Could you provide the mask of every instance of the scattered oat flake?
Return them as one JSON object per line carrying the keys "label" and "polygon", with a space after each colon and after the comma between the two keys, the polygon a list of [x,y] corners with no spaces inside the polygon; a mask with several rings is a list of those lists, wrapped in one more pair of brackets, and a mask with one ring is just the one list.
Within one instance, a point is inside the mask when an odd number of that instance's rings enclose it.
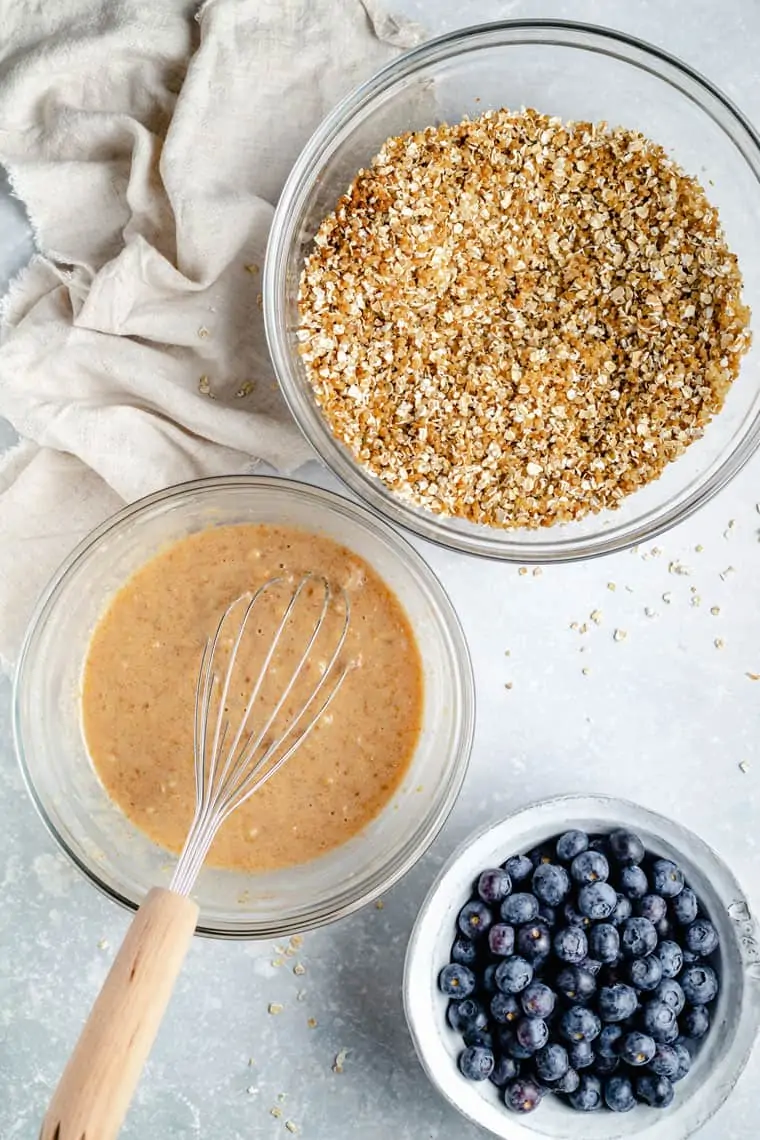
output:
{"label": "scattered oat flake", "polygon": [[385,905],[383,899],[380,898],[375,901],[375,908],[378,910],[383,910]]}
{"label": "scattered oat flake", "polygon": [[318,1023],[315,1017],[310,1017],[307,1021],[308,1028],[313,1029],[317,1027]]}
{"label": "scattered oat flake", "polygon": [[581,671],[584,676],[588,676],[590,674],[590,670],[588,667],[584,667]]}
{"label": "scattered oat flake", "polygon": [[257,1086],[251,1085],[246,1088],[246,1093],[251,1096],[255,1096],[259,1091]]}
{"label": "scattered oat flake", "polygon": [[299,990],[296,995],[296,999],[298,1002],[302,1002],[306,1000],[307,994],[305,990]]}
{"label": "scattered oat flake", "polygon": [[293,968],[293,973],[297,976],[302,976],[307,972],[303,964],[297,961]]}
{"label": "scattered oat flake", "polygon": [[255,1060],[253,1057],[249,1057],[249,1058],[247,1063],[249,1068],[255,1066]]}
{"label": "scattered oat flake", "polygon": [[212,399],[216,399],[211,389],[210,378],[205,374],[199,378],[198,387],[200,394],[207,396]]}
{"label": "scattered oat flake", "polygon": [[662,548],[656,546],[651,549],[651,557],[659,557],[662,553]]}
{"label": "scattered oat flake", "polygon": [[334,1072],[341,1073],[344,1071],[344,1064],[347,1058],[349,1051],[345,1048],[341,1048],[337,1054],[334,1063],[332,1067]]}
{"label": "scattered oat flake", "polygon": [[728,566],[725,570],[720,573],[721,580],[725,581],[729,577],[736,572],[734,566]]}
{"label": "scattered oat flake", "polygon": [[284,958],[279,957],[271,960],[271,965],[274,967],[282,967],[285,963]]}
{"label": "scattered oat flake", "polygon": [[110,943],[107,939],[103,938],[98,941],[97,946],[98,949],[103,951],[110,948]]}
{"label": "scattered oat flake", "polygon": [[691,572],[690,568],[681,562],[674,560],[669,563],[668,568],[668,572],[675,575],[684,576],[689,576]]}
{"label": "scattered oat flake", "polygon": [[577,621],[571,622],[569,628],[574,631],[576,631],[579,629],[579,625]]}
{"label": "scattered oat flake", "polygon": [[513,683],[514,682],[510,681],[504,684],[504,688],[510,691],[513,687]]}
{"label": "scattered oat flake", "polygon": [[746,773],[749,768],[749,763],[745,760],[741,760],[738,765],[739,768],[742,773]]}
{"label": "scattered oat flake", "polygon": [[699,553],[703,552],[704,548],[701,544],[697,544],[694,548],[695,552]]}
{"label": "scattered oat flake", "polygon": [[290,946],[296,950],[301,949],[304,943],[304,939],[303,935],[295,934],[290,939]]}
{"label": "scattered oat flake", "polygon": [[519,568],[518,573],[521,577],[527,575],[528,571],[527,567],[523,566]]}
{"label": "scattered oat flake", "polygon": [[286,1130],[292,1134],[298,1134],[298,1126],[294,1121],[290,1120],[286,1120],[285,1125]]}
{"label": "scattered oat flake", "polygon": [[584,622],[579,628],[580,635],[581,634],[586,634],[588,631],[588,627],[587,623]]}
{"label": "scattered oat flake", "polygon": [[197,336],[201,339],[208,339],[210,336],[210,332],[208,328],[202,325],[198,330]]}
{"label": "scattered oat flake", "polygon": [[607,585],[607,589],[612,592],[615,592],[616,588],[616,583],[614,582],[608,582]]}
{"label": "scattered oat flake", "polygon": [[273,1106],[270,1110],[270,1115],[275,1118],[278,1119],[282,1117],[282,1109],[278,1106]]}
{"label": "scattered oat flake", "polygon": [[235,398],[242,399],[249,395],[254,391],[255,385],[253,381],[246,381],[235,391]]}
{"label": "scattered oat flake", "polygon": [[279,1092],[277,1098],[280,1103],[284,1102],[287,1098],[287,1094],[283,1092]]}
{"label": "scattered oat flake", "polygon": [[510,655],[511,657],[511,652],[508,648],[506,651],[505,649],[505,656],[509,657]]}
{"label": "scattered oat flake", "polygon": [[723,638],[714,638],[714,645],[716,649],[721,649],[725,647],[725,642]]}
{"label": "scattered oat flake", "polygon": [[269,1014],[274,1015],[278,1015],[282,1013],[284,1009],[283,1005],[277,1002],[269,1003],[268,1010]]}
{"label": "scattered oat flake", "polygon": [[245,271],[253,275],[257,274],[259,271],[259,266],[254,263],[250,263],[245,265]]}
{"label": "scattered oat flake", "polygon": [[711,615],[715,616],[719,616],[719,615],[721,611],[719,606],[712,606],[710,610]]}
{"label": "scattered oat flake", "polygon": [[666,592],[662,594],[662,601],[666,604],[671,604],[672,598],[672,592]]}
{"label": "scattered oat flake", "polygon": [[691,596],[690,602],[691,606],[695,608],[701,606],[701,598],[699,594],[695,593]]}
{"label": "scattered oat flake", "polygon": [[760,674],[752,672],[747,672],[746,675],[750,680],[755,681],[760,681]]}
{"label": "scattered oat flake", "polygon": [[538,577],[542,575],[542,569],[539,567],[535,567],[532,572],[532,573],[534,577]]}
{"label": "scattered oat flake", "polygon": [[596,625],[600,625],[602,620],[602,612],[596,608],[590,615],[590,620],[594,622]]}
{"label": "scattered oat flake", "polygon": [[627,638],[627,631],[620,629],[615,629],[613,636],[614,640],[617,642],[625,641]]}

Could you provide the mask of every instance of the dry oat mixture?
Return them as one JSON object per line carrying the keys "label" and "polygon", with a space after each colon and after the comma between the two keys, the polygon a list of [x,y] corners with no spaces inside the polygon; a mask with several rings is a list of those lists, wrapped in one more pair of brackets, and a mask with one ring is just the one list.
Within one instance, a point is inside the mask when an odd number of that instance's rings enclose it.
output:
{"label": "dry oat mixture", "polygon": [[660,147],[636,132],[599,123],[565,123],[530,110],[514,113],[501,109],[451,127],[447,124],[389,139],[322,224],[303,272],[299,297],[301,351],[315,395],[332,430],[360,462],[397,494],[430,510],[502,527],[542,527],[618,505],[621,498],[653,479],[695,439],[721,407],[750,340],[737,260],[727,247],[717,215],[696,179],[688,177]]}

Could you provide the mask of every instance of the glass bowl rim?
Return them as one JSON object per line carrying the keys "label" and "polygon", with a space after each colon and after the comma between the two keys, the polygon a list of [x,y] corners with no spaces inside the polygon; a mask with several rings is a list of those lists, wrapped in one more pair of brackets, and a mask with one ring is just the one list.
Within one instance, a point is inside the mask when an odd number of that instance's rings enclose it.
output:
{"label": "glass bowl rim", "polygon": [[[312,398],[304,392],[293,362],[280,297],[284,294],[288,260],[293,239],[293,219],[310,195],[325,157],[351,128],[355,118],[388,89],[428,65],[453,59],[490,44],[555,46],[605,55],[652,75],[680,93],[713,120],[739,152],[760,186],[760,134],[734,102],[706,77],[674,55],[633,35],[603,26],[575,21],[544,19],[492,21],[461,28],[429,40],[397,57],[344,97],[316,128],[295,162],[278,201],[267,246],[262,285],[265,328],[271,360],[286,403],[301,432],[322,461],[360,499],[385,518],[446,549],[495,560],[547,564],[582,561],[618,552],[651,540],[689,518],[727,486],[760,448],[760,410],[756,411],[739,440],[712,460],[705,473],[671,495],[665,510],[659,502],[634,519],[579,537],[551,538],[552,527],[546,528],[546,538],[524,543],[510,539],[511,531],[484,527],[479,531],[455,531],[448,517],[424,511],[391,492],[361,466],[331,432]],[[724,114],[714,115],[710,101]],[[685,87],[674,81],[681,76]]]}
{"label": "glass bowl rim", "polygon": [[357,503],[338,493],[291,478],[253,474],[211,477],[183,482],[160,490],[124,506],[88,533],[56,569],[37,601],[27,627],[14,672],[12,691],[12,729],[16,756],[27,793],[48,834],[74,867],[100,892],[129,911],[136,911],[140,903],[104,881],[86,860],[73,851],[52,820],[39,793],[27,761],[22,732],[21,695],[37,635],[57,603],[60,592],[73,572],[99,545],[106,536],[125,527],[144,512],[163,503],[197,493],[256,485],[273,487],[301,497],[311,498],[318,509],[346,514],[356,523],[388,540],[394,556],[412,565],[423,589],[434,597],[435,609],[451,648],[452,679],[460,707],[457,752],[447,786],[411,839],[360,889],[336,905],[326,903],[311,912],[303,912],[295,919],[274,920],[269,925],[227,922],[222,927],[199,922],[195,934],[225,940],[257,940],[316,929],[354,913],[389,889],[412,868],[440,832],[455,805],[469,767],[475,730],[476,698],[473,667],[469,648],[457,611],[435,571],[409,541],[386,520],[376,516],[364,503]]}

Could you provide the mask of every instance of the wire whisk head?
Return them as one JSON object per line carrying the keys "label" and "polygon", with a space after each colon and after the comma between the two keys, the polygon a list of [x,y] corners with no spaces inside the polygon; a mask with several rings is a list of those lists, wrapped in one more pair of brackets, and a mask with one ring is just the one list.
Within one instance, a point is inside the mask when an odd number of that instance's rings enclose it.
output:
{"label": "wire whisk head", "polygon": [[326,577],[309,572],[297,580],[286,576],[274,578],[230,603],[204,649],[197,680],[194,711],[195,813],[170,888],[180,894],[189,894],[218,829],[228,816],[280,770],[312,731],[337,694],[353,664],[342,656],[350,623],[350,602],[345,589],[334,589]]}

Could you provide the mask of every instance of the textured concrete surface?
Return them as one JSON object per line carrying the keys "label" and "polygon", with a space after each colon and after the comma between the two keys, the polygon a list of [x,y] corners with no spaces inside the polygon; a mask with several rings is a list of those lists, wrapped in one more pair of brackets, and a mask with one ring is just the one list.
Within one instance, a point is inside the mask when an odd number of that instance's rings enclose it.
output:
{"label": "textured concrete surface", "polygon": [[[661,553],[627,553],[590,564],[547,569],[539,576],[425,547],[460,613],[474,655],[480,713],[471,771],[455,811],[431,852],[383,901],[341,924],[306,936],[298,956],[277,967],[273,945],[195,942],[123,1135],[126,1140],[240,1140],[288,1136],[286,1120],[312,1140],[475,1140],[479,1135],[433,1093],[414,1057],[403,1019],[400,986],[406,938],[436,867],[470,830],[535,798],[566,791],[598,791],[630,797],[686,823],[720,851],[760,906],[760,751],[758,725],[760,686],[746,675],[760,672],[759,516],[760,460],[756,460],[714,503],[658,543]],[[7,682],[0,693],[0,1132],[3,1140],[34,1138],[47,1099],[127,925],[127,916],[92,890],[57,854],[26,798],[12,753]],[[565,16],[619,27],[674,51],[723,86],[755,123],[760,123],[760,75],[756,68],[760,7],[747,0],[677,2],[652,0],[565,3],[407,0],[404,8],[436,31],[497,17]],[[725,1108],[699,1134],[706,1140],[755,1140],[760,1058],[757,1052]],[[597,608],[604,616],[583,635],[569,628]],[[688,576],[668,572],[673,559],[690,567]],[[346,1049],[342,1073],[333,1072],[335,1056]],[[276,1017],[266,1012],[271,1001],[284,1006]],[[624,641],[613,640],[616,627],[628,633]]]}

